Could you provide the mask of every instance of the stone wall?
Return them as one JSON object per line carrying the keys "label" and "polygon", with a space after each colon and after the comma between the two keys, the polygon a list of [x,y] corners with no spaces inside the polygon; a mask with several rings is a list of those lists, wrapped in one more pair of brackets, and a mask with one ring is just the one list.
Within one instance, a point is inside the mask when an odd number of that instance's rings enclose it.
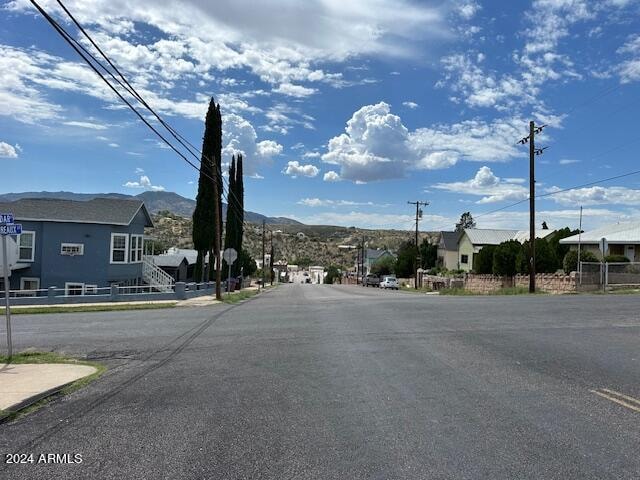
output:
{"label": "stone wall", "polygon": [[[520,287],[527,288],[529,284],[529,275],[517,275],[514,277],[505,277],[488,274],[466,274],[464,281],[464,288],[475,293],[484,294],[492,292],[503,288],[516,287]],[[547,293],[554,294],[575,293],[577,290],[577,285],[575,273],[569,275],[561,274],[536,274],[536,289]]]}

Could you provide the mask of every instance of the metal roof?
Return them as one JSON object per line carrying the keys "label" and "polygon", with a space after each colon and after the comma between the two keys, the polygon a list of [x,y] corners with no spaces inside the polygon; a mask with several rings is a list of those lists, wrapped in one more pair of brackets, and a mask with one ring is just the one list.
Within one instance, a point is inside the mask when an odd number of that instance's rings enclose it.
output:
{"label": "metal roof", "polygon": [[633,244],[640,244],[640,221],[634,222],[625,222],[604,226],[594,230],[586,231],[579,235],[577,234],[560,240],[560,244],[577,244],[580,236],[580,243],[598,244],[604,237],[608,243]]}
{"label": "metal roof", "polygon": [[497,245],[506,241],[513,240],[518,232],[517,230],[480,229],[465,229],[464,232],[468,237],[472,244],[477,245]]}
{"label": "metal roof", "polygon": [[[529,230],[522,230],[517,232],[513,239],[518,241],[522,243],[529,240],[530,235]],[[535,231],[535,237],[539,239],[545,238],[556,231],[552,229],[541,229]]]}
{"label": "metal roof", "polygon": [[386,254],[392,255],[390,256],[395,257],[393,253],[388,250],[383,250],[367,249],[366,252],[366,258],[369,259],[377,259],[383,255]]}
{"label": "metal roof", "polygon": [[458,244],[459,239],[463,232],[461,231],[441,231],[440,234],[441,235],[440,244],[441,248],[448,250],[457,250]]}
{"label": "metal roof", "polygon": [[43,198],[28,198],[10,202],[0,202],[0,211],[13,213],[16,221],[36,221],[105,224],[126,226],[130,224],[140,209],[144,212],[146,219],[145,227],[153,227],[152,220],[142,200],[129,199],[97,198],[85,201]]}
{"label": "metal roof", "polygon": [[153,263],[160,267],[164,267],[177,268],[187,258],[183,255],[175,254],[165,254],[161,255],[156,255],[152,256]]}

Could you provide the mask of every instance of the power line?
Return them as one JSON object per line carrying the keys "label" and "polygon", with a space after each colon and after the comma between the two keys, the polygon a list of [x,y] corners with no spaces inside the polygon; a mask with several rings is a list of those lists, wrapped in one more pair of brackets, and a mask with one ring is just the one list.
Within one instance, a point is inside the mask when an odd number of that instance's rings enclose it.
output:
{"label": "power line", "polygon": [[[143,98],[91,37],[60,0],[57,1],[66,13],[95,48],[118,74],[122,81],[115,77],[112,72],[72,36],[35,1],[30,1],[62,37],[117,96],[132,110],[145,125],[149,128],[166,144],[188,164],[199,171],[204,176],[212,181],[216,180],[187,158],[152,125],[141,115],[138,111],[104,76],[89,59],[90,58],[108,74],[123,88],[148,110],[149,110],[165,129],[201,164],[201,160],[196,156],[189,146],[210,162],[214,170],[214,176],[221,178],[222,182],[227,184],[227,190],[226,197],[228,208],[234,208],[235,204],[229,201],[229,193],[235,198],[235,193],[229,188],[229,184],[215,162],[210,159],[189,142],[161,117]],[[224,185],[222,193],[225,197]],[[242,215],[244,226],[246,224]],[[236,209],[236,213],[241,213]]]}

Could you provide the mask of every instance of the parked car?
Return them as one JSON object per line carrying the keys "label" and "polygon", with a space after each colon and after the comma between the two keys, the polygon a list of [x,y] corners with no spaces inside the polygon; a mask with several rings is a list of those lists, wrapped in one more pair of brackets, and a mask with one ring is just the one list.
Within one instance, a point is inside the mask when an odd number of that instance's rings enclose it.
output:
{"label": "parked car", "polygon": [[380,279],[377,275],[373,274],[368,274],[364,279],[364,281],[363,286],[368,287],[368,286],[379,287],[380,285]]}
{"label": "parked car", "polygon": [[380,283],[379,287],[385,289],[393,289],[398,290],[399,288],[399,284],[397,278],[394,276],[384,276],[382,281]]}

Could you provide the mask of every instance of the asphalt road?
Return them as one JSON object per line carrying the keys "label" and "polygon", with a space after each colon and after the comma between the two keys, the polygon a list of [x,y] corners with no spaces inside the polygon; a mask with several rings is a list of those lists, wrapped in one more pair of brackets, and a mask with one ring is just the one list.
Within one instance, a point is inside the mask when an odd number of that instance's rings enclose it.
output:
{"label": "asphalt road", "polygon": [[10,452],[82,454],[82,464],[0,465],[0,478],[15,479],[476,479],[640,479],[640,412],[592,392],[604,388],[640,399],[640,299],[636,296],[588,296],[438,297],[357,287],[287,284],[240,305],[150,311],[21,316],[13,317],[16,348],[31,346],[103,360],[111,368],[100,380],[13,423],[0,425],[0,453]]}

